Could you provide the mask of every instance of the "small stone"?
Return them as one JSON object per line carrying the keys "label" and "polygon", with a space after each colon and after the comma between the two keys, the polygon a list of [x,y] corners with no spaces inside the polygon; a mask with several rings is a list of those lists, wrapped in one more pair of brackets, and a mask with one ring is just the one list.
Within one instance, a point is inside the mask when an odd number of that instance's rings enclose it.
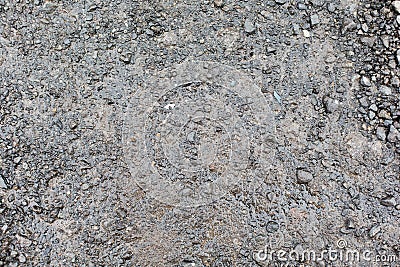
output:
{"label": "small stone", "polygon": [[313,175],[309,172],[302,170],[297,170],[297,182],[301,184],[305,184],[308,183],[313,180]]}
{"label": "small stone", "polygon": [[347,219],[346,224],[347,228],[350,229],[355,229],[355,224],[353,220],[354,219]]}
{"label": "small stone", "polygon": [[329,3],[327,7],[328,11],[332,13],[333,12],[336,10],[336,5],[333,3]]}
{"label": "small stone", "polygon": [[375,225],[375,226],[371,228],[369,232],[369,236],[372,238],[378,234],[381,230],[381,229],[380,225]]}
{"label": "small stone", "polygon": [[150,29],[146,29],[145,32],[148,36],[154,36],[154,31]]}
{"label": "small stone", "polygon": [[83,189],[81,190],[85,190],[89,189],[89,185],[87,183],[83,183],[85,184],[82,184],[81,188]]}
{"label": "small stone", "polygon": [[43,4],[43,8],[44,12],[48,13],[48,14],[52,13],[56,10],[58,6],[57,3],[51,2],[49,1],[48,3],[47,1]]}
{"label": "small stone", "polygon": [[385,110],[381,110],[378,114],[378,117],[385,119],[391,119],[390,113],[389,112]]}
{"label": "small stone", "polygon": [[400,87],[400,81],[399,77],[395,76],[391,79],[391,84],[396,87]]}
{"label": "small stone", "polygon": [[311,0],[312,5],[316,7],[321,7],[325,4],[326,0]]}
{"label": "small stone", "polygon": [[369,111],[368,114],[369,119],[372,120],[376,117],[376,116],[375,112],[371,111]]}
{"label": "small stone", "polygon": [[392,93],[392,92],[391,88],[383,85],[379,87],[379,90],[382,94],[387,95],[391,95]]}
{"label": "small stone", "polygon": [[300,26],[299,25],[294,23],[293,26],[293,34],[295,35],[299,35],[300,33]]}
{"label": "small stone", "polygon": [[7,186],[4,179],[3,180],[2,176],[0,176],[0,188],[7,189]]}
{"label": "small stone", "polygon": [[78,126],[78,125],[77,121],[71,121],[69,125],[69,128],[72,130],[77,128]]}
{"label": "small stone", "polygon": [[91,14],[87,14],[85,18],[86,21],[92,21],[93,19],[93,15]]}
{"label": "small stone", "polygon": [[352,20],[348,18],[344,18],[341,31],[342,31],[342,33],[348,32],[357,29],[357,24]]}
{"label": "small stone", "polygon": [[136,40],[138,36],[136,32],[133,32],[132,35],[132,40]]}
{"label": "small stone", "polygon": [[324,106],[327,113],[332,113],[336,111],[338,107],[339,103],[338,101],[333,99],[329,97],[325,97],[323,103],[324,101]]}
{"label": "small stone", "polygon": [[92,6],[91,4],[87,10],[89,12],[91,12],[97,9],[99,7],[95,4],[92,4]]}
{"label": "small stone", "polygon": [[267,224],[266,228],[267,232],[272,233],[273,233],[279,230],[279,224],[277,222],[273,221],[269,221]]}
{"label": "small stone", "polygon": [[271,46],[267,47],[267,48],[266,50],[267,54],[272,54],[276,52],[276,48],[274,47],[269,47]]}
{"label": "small stone", "polygon": [[312,16],[311,14],[310,20],[311,26],[314,26],[320,23],[320,20],[317,14],[313,14]]}
{"label": "small stone", "polygon": [[372,86],[371,82],[369,78],[365,76],[363,76],[360,81],[361,85],[366,87],[370,87]]}
{"label": "small stone", "polygon": [[336,57],[334,55],[330,54],[325,58],[325,63],[330,64],[336,62]]}
{"label": "small stone", "polygon": [[376,104],[372,104],[369,108],[371,110],[375,112],[379,111],[378,110],[378,108]]}
{"label": "small stone", "polygon": [[378,139],[383,141],[386,140],[386,131],[384,127],[378,127],[376,131],[376,135]]}
{"label": "small stone", "polygon": [[222,0],[214,0],[214,6],[220,8],[224,6],[224,1]]}
{"label": "small stone", "polygon": [[392,4],[393,7],[396,12],[400,14],[400,1],[393,1]]}
{"label": "small stone", "polygon": [[396,202],[395,198],[392,196],[388,197],[387,197],[381,200],[380,203],[385,206],[389,207],[396,206],[397,203]]}
{"label": "small stone", "polygon": [[396,56],[397,62],[400,66],[400,49],[398,49],[396,53]]}
{"label": "small stone", "polygon": [[245,21],[244,25],[245,31],[245,32],[250,34],[255,32],[256,29],[253,21],[249,18],[248,17]]}
{"label": "small stone", "polygon": [[307,8],[307,6],[306,5],[302,3],[298,3],[297,7],[298,7],[299,10],[306,10]]}
{"label": "small stone", "polygon": [[25,263],[26,262],[26,258],[24,254],[20,254],[18,258],[19,262],[21,263]]}
{"label": "small stone", "polygon": [[130,53],[124,53],[126,54],[122,54],[120,57],[120,60],[125,63],[127,64],[131,62],[131,60],[132,54]]}
{"label": "small stone", "polygon": [[194,133],[193,131],[189,133],[187,137],[187,139],[188,141],[193,143],[194,141],[195,143],[195,131]]}
{"label": "small stone", "polygon": [[396,142],[400,141],[400,132],[392,125],[391,124],[388,135],[387,136],[387,140],[392,143],[396,143]]}
{"label": "small stone", "polygon": [[288,0],[275,0],[276,3],[282,5],[288,2],[286,1]]}
{"label": "small stone", "polygon": [[396,18],[397,23],[400,25],[400,16],[399,14]]}
{"label": "small stone", "polygon": [[307,30],[303,30],[303,33],[304,37],[309,38],[311,37],[311,35],[309,31]]}
{"label": "small stone", "polygon": [[363,97],[359,99],[359,101],[361,105],[361,106],[366,107],[368,107],[369,103],[368,99],[367,97]]}
{"label": "small stone", "polygon": [[365,23],[364,22],[361,26],[361,28],[365,33],[368,32],[369,28],[367,24]]}
{"label": "small stone", "polygon": [[372,46],[373,48],[375,44],[377,39],[375,39],[377,38],[373,36],[371,37],[364,37],[360,39],[361,43],[367,46],[372,48]]}
{"label": "small stone", "polygon": [[389,48],[390,44],[390,41],[388,36],[383,36],[385,37],[381,37],[382,44],[387,48]]}

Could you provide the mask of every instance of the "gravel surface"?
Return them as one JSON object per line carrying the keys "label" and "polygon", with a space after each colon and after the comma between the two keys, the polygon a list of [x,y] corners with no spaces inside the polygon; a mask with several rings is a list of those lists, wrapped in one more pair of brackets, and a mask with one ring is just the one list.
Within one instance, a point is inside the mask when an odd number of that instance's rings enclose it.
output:
{"label": "gravel surface", "polygon": [[86,1],[0,0],[0,266],[353,266],[400,266],[400,1],[340,0],[296,0],[236,1],[230,0],[172,1]]}

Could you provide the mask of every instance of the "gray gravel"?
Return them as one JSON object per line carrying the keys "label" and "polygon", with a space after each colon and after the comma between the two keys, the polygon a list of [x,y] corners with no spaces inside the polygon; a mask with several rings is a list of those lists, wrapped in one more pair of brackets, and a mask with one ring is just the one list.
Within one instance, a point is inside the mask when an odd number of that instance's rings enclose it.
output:
{"label": "gray gravel", "polygon": [[[304,261],[261,258],[259,251],[314,251],[318,254],[330,248],[370,251],[374,259],[386,257],[380,266],[400,266],[400,1],[345,0],[191,1],[18,1],[0,0],[0,266],[282,266],[300,266]],[[167,184],[174,184],[183,199],[192,197],[192,188],[201,188],[205,194],[221,188],[201,187],[207,184],[223,186],[223,193],[206,205],[182,207],[159,198],[179,193],[160,186],[154,178],[154,171]],[[325,258],[309,262],[311,266],[373,266],[378,263],[363,259],[352,263]],[[184,62],[201,62],[201,71],[177,69]],[[163,91],[172,81],[180,81],[171,90]],[[151,103],[141,102],[146,95],[157,100]],[[132,166],[140,166],[140,172],[132,171]],[[224,177],[232,179],[235,183],[225,182]],[[133,135],[126,141],[127,130]],[[130,112],[141,116],[129,117]]]}

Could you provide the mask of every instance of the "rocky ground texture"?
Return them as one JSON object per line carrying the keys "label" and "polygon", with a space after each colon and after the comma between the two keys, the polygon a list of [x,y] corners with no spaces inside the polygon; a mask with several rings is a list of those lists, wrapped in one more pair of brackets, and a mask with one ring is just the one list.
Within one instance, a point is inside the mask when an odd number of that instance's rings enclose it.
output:
{"label": "rocky ground texture", "polygon": [[[283,259],[263,260],[254,254],[263,249],[297,251],[313,250],[319,253],[332,247],[372,252],[373,260],[360,259],[354,266],[400,266],[400,1],[338,0],[296,0],[236,1],[232,0],[172,1],[84,1],[0,0],[0,266],[278,266],[289,261]],[[274,155],[268,159],[268,168],[261,168],[261,158],[253,157],[247,175],[239,178],[224,196],[209,205],[181,208],[159,201],[137,184],[128,165],[123,143],[124,113],[134,96],[153,75],[183,62],[195,60],[217,62],[241,72],[252,80],[269,102],[276,130]],[[349,262],[325,258],[313,261],[292,261],[290,266],[348,266]],[[171,173],[167,163],[156,162],[163,173]],[[248,111],[244,106],[238,117],[246,118]],[[198,141],[192,134],[188,146]],[[156,129],[158,120],[148,117]],[[231,102],[241,103],[232,96]],[[216,129],[215,136],[224,131]]]}

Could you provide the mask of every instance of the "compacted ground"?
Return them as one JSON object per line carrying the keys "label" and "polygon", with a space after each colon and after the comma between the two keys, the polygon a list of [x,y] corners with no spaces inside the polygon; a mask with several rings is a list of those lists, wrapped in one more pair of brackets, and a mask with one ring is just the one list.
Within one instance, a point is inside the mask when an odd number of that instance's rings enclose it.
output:
{"label": "compacted ground", "polygon": [[400,266],[400,1],[340,0],[294,0],[238,1],[234,0],[92,1],[75,0],[43,1],[0,0],[0,266],[380,266]]}

